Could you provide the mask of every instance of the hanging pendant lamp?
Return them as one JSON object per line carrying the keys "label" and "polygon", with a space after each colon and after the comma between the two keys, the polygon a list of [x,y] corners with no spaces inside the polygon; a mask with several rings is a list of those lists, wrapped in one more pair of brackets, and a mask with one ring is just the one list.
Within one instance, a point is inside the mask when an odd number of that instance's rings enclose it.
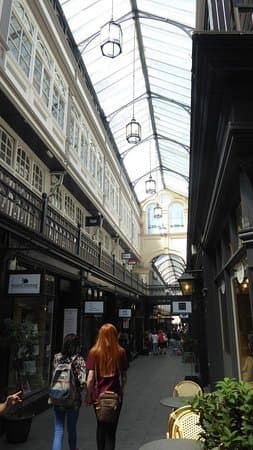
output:
{"label": "hanging pendant lamp", "polygon": [[145,181],[145,192],[148,194],[155,194],[156,192],[156,182],[152,177],[151,172],[149,178],[149,179]]}
{"label": "hanging pendant lamp", "polygon": [[126,138],[129,144],[136,144],[141,141],[141,127],[140,122],[136,121],[134,112],[135,90],[135,22],[134,25],[134,39],[133,60],[133,99],[132,103],[133,109],[132,118],[130,122],[126,125]]}
{"label": "hanging pendant lamp", "polygon": [[122,33],[121,26],[113,20],[113,0],[112,1],[112,7],[111,20],[101,27],[100,32],[100,46],[102,54],[107,57],[112,58],[116,57],[122,53]]}
{"label": "hanging pendant lamp", "polygon": [[161,206],[157,203],[156,207],[154,209],[154,218],[157,218],[158,219],[162,217],[162,210]]}
{"label": "hanging pendant lamp", "polygon": [[115,22],[116,21],[111,20],[102,27],[100,31],[100,40],[101,38],[100,45],[101,51],[104,56],[111,58],[115,58],[122,53],[122,31],[120,25]]}
{"label": "hanging pendant lamp", "polygon": [[149,139],[149,158],[150,172],[149,179],[145,181],[145,192],[148,194],[155,194],[156,192],[156,181],[152,178],[151,171],[151,143]]}

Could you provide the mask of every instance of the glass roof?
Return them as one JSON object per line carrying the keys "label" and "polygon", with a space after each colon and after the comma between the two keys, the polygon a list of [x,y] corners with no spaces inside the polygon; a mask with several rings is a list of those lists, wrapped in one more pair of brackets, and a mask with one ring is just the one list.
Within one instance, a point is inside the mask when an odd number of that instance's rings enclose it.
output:
{"label": "glass roof", "polygon": [[[82,0],[59,0],[62,8],[80,52],[101,106],[130,179],[140,202],[146,199],[149,194],[145,194],[145,182],[151,173],[152,177],[157,183],[158,190],[167,188],[188,196],[190,127],[191,69],[191,57],[192,45],[191,36],[195,23],[195,0],[135,0]],[[117,57],[112,59],[102,55],[100,47],[100,28],[111,19],[121,25],[123,37],[122,53]],[[142,140],[138,145],[129,144],[126,139],[126,125],[133,117],[133,111],[135,119],[141,124]]]}
{"label": "glass roof", "polygon": [[165,282],[170,285],[178,285],[178,278],[181,276],[185,269],[185,263],[182,257],[174,254],[169,254],[167,255],[161,255],[157,257],[153,260],[153,263],[156,268]]}

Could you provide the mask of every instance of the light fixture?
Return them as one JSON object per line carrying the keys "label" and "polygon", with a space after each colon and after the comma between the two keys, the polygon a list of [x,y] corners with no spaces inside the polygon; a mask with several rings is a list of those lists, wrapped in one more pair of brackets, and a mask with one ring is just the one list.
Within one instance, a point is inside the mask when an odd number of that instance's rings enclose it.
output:
{"label": "light fixture", "polygon": [[155,194],[156,192],[156,181],[152,178],[151,171],[151,144],[149,140],[149,150],[150,174],[149,179],[145,181],[145,190],[147,194]]}
{"label": "light fixture", "polygon": [[102,54],[107,57],[112,58],[116,57],[122,53],[122,33],[121,26],[113,20],[113,0],[112,1],[112,11],[111,20],[101,27],[100,32],[100,46]]}
{"label": "light fixture", "polygon": [[178,280],[183,295],[191,295],[194,291],[194,277],[191,273],[187,272],[184,272]]}
{"label": "light fixture", "polygon": [[152,177],[151,172],[149,178],[149,179],[145,181],[145,190],[147,194],[155,194],[156,192],[156,182]]}
{"label": "light fixture", "polygon": [[154,218],[158,219],[162,217],[162,210],[161,206],[157,203],[154,209]]}
{"label": "light fixture", "polygon": [[135,22],[134,24],[134,38],[133,59],[133,89],[132,114],[132,118],[130,122],[126,125],[126,138],[129,144],[136,144],[141,141],[141,127],[140,123],[135,120],[134,108],[135,100]]}

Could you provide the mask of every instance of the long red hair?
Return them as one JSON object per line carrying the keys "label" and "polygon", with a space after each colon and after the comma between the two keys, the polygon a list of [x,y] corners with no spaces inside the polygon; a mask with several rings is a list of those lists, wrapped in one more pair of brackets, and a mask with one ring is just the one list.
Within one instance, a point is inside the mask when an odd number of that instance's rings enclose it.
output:
{"label": "long red hair", "polygon": [[95,365],[99,372],[100,376],[106,376],[113,375],[120,371],[120,363],[121,347],[118,342],[118,333],[116,327],[110,323],[105,323],[107,324],[102,325],[99,331],[96,343],[92,348],[91,351],[94,357]]}

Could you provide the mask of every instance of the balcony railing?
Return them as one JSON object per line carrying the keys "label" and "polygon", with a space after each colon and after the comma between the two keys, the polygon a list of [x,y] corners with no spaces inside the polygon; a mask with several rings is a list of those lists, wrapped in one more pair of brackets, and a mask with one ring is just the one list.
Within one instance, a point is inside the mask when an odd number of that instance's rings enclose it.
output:
{"label": "balcony railing", "polygon": [[0,214],[5,217],[27,229],[31,230],[38,234],[38,241],[41,236],[65,251],[78,257],[88,265],[92,266],[122,282],[142,293],[146,293],[146,287],[143,282],[139,279],[138,274],[134,274],[128,270],[125,266],[116,261],[114,256],[110,256],[101,248],[101,244],[98,244],[91,240],[86,234],[82,232],[80,227],[74,225],[48,204],[48,200],[46,196],[41,199],[1,166],[0,169]]}

